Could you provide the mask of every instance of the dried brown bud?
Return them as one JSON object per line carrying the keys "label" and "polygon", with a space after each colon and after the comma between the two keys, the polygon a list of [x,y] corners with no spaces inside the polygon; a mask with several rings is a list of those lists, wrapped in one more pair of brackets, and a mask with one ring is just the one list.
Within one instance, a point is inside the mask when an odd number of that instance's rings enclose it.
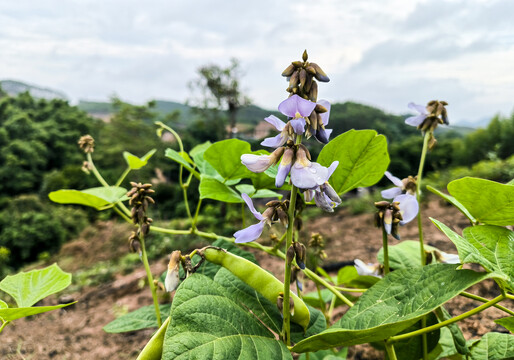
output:
{"label": "dried brown bud", "polygon": [[283,71],[281,75],[285,77],[288,77],[292,75],[295,69],[295,68],[293,64],[291,64]]}
{"label": "dried brown bud", "polygon": [[309,92],[309,100],[315,102],[317,102],[318,92],[318,87],[317,82],[313,80],[312,83],[311,88]]}
{"label": "dried brown bud", "polygon": [[85,135],[81,137],[78,142],[79,147],[86,153],[93,153],[94,151],[94,140],[92,136],[90,135]]}
{"label": "dried brown bud", "polygon": [[295,250],[293,246],[290,246],[287,251],[286,254],[286,260],[288,264],[291,264],[293,260],[295,257]]}
{"label": "dried brown bud", "polygon": [[307,50],[304,50],[303,54],[302,55],[302,59],[305,63],[308,59],[308,57]]}

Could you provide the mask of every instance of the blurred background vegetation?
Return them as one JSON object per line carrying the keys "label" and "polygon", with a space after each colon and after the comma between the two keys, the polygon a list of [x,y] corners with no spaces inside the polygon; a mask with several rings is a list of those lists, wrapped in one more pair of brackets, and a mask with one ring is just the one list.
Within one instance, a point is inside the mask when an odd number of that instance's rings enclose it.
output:
{"label": "blurred background vegetation", "polygon": [[[163,156],[167,147],[178,149],[172,137],[157,138],[154,122],[161,121],[177,130],[182,136],[186,150],[206,141],[214,141],[233,136],[249,141],[255,151],[261,140],[274,130],[263,125],[262,119],[272,114],[282,117],[279,113],[263,109],[250,104],[248,98],[240,102],[234,116],[227,106],[199,107],[164,101],[151,101],[144,105],[134,106],[114,97],[110,103],[94,102],[80,102],[76,107],[61,99],[46,100],[34,98],[27,92],[12,95],[0,90],[0,277],[26,264],[54,253],[67,241],[75,237],[88,225],[100,219],[108,220],[113,214],[80,207],[54,205],[48,199],[48,192],[64,188],[81,189],[99,186],[93,176],[85,174],[81,169],[84,158],[76,143],[81,135],[90,134],[95,138],[96,150],[93,155],[96,164],[108,182],[114,183],[127,166],[121,153],[126,150],[140,157],[155,147],[157,152],[145,168],[132,172],[122,185],[127,188],[129,180],[154,183],[156,205],[152,210],[153,219],[186,227],[185,210],[178,181],[178,165]],[[485,128],[477,129],[454,126],[440,127],[436,132],[438,143],[426,160],[426,183],[443,190],[449,181],[464,176],[476,176],[502,182],[510,181],[514,176],[514,114],[509,117],[495,116]],[[334,129],[332,138],[350,129],[373,129],[387,137],[391,162],[389,169],[394,175],[402,178],[416,173],[423,139],[418,130],[403,123],[407,115],[392,115],[373,107],[351,102],[332,104],[329,127]],[[201,225],[227,235],[231,233],[230,221],[219,221],[219,203],[205,201]],[[354,204],[352,212],[357,213],[369,210],[363,202],[346,199],[347,204]],[[192,208],[196,205],[198,182],[192,181],[190,199]],[[321,145],[311,140],[313,158],[320,151]],[[237,206],[224,212],[229,218],[241,209]],[[372,193],[365,198],[370,204],[376,196]],[[391,186],[385,179],[378,186]],[[219,224],[226,224],[224,229],[219,229]]]}

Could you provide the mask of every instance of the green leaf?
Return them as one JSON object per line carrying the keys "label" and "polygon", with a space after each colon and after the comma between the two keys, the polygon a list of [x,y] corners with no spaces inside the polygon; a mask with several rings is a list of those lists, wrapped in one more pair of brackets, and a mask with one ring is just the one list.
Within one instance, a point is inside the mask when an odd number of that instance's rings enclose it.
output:
{"label": "green leaf", "polygon": [[464,360],[464,356],[459,354],[456,349],[454,343],[452,335],[450,331],[447,327],[442,327],[440,330],[440,338],[439,343],[434,350],[429,353],[429,360]]}
{"label": "green leaf", "polygon": [[[314,352],[309,353],[309,360],[336,360],[347,359],[348,348],[343,348],[338,352],[334,350],[322,350]],[[307,354],[302,354],[299,356],[299,360],[307,360]]]}
{"label": "green leaf", "polygon": [[497,318],[494,322],[504,327],[512,333],[514,333],[514,316],[509,316],[511,317],[507,317],[498,319]]}
{"label": "green leaf", "polygon": [[203,177],[208,177],[216,179],[221,182],[227,185],[233,185],[239,183],[240,179],[227,180],[222,177],[210,163],[205,160],[204,156],[205,152],[212,144],[208,141],[193,148],[190,152],[190,154],[193,158],[198,170]]}
{"label": "green leaf", "polygon": [[451,299],[469,287],[490,276],[486,273],[479,273],[469,270],[455,270],[456,265],[448,264],[433,264],[420,268],[401,269],[390,273],[363,294],[358,301],[334,326],[323,332],[297,343],[291,351],[298,352],[304,352],[340,346],[349,346],[363,343],[383,340],[398,333],[418,321],[419,319]]}
{"label": "green leaf", "polygon": [[345,266],[338,271],[337,280],[337,285],[341,285],[346,284],[355,279],[359,277],[359,275],[355,267],[353,266]]}
{"label": "green leaf", "polygon": [[178,152],[170,148],[168,148],[165,152],[165,156],[173,160],[181,165],[191,173],[198,179],[200,179],[200,174],[194,168],[194,164],[187,153],[183,152]]}
{"label": "green leaf", "polygon": [[456,200],[460,202],[478,222],[494,225],[506,226],[514,224],[514,186],[507,185],[484,179],[466,177],[461,179],[455,180],[448,184],[448,190],[450,194],[454,196]]}
{"label": "green leaf", "polygon": [[444,193],[430,186],[426,186],[428,190],[444,199],[450,203],[454,206],[460,211],[469,219],[471,223],[476,223],[477,221],[465,207],[456,199],[452,196]]}
{"label": "green leaf", "polygon": [[127,190],[120,187],[111,186],[109,187],[98,187],[80,191],[78,190],[61,190],[50,192],[48,195],[51,201],[63,204],[77,204],[96,208],[98,210],[104,209],[109,206],[113,206],[114,203],[128,199],[126,196]]}
{"label": "green leaf", "polygon": [[147,165],[148,160],[153,156],[157,149],[153,149],[147,153],[142,157],[140,158],[126,151],[123,152],[123,155],[128,165],[131,170],[137,170]]}
{"label": "green leaf", "polygon": [[514,335],[492,332],[486,334],[478,341],[473,342],[472,344],[468,343],[471,349],[471,358],[474,360],[506,360],[514,358]]}
{"label": "green leaf", "polygon": [[0,317],[5,321],[12,321],[21,318],[42,313],[65,307],[71,305],[76,304],[74,303],[63,304],[52,306],[28,307],[9,308],[5,308],[0,309]]}
{"label": "green leaf", "polygon": [[243,201],[242,197],[234,190],[228,186],[217,180],[212,178],[202,176],[201,179],[199,189],[201,199],[207,198],[225,202],[230,203],[242,203]]}
{"label": "green leaf", "polygon": [[55,263],[43,269],[26,272],[21,272],[17,274],[5,277],[0,283],[0,290],[4,291],[14,298],[19,308],[29,307],[45,297],[63,290],[71,284],[71,274],[64,272]]}
{"label": "green leaf", "polygon": [[512,255],[514,252],[514,232],[502,227],[487,225],[474,226],[464,229],[464,238],[458,235],[442,223],[434,219],[431,219],[434,224],[453,241],[457,248],[462,264],[469,263],[475,263],[479,264],[489,272],[493,272],[494,276],[501,287],[507,287],[512,292],[514,288],[514,264],[512,261]]}
{"label": "green leaf", "polygon": [[514,291],[514,263],[513,259],[514,249],[514,232],[503,227],[486,225],[465,228],[463,232],[463,236],[473,248],[474,254],[469,254],[473,257],[478,257],[479,262],[485,269],[495,272],[495,276],[498,275],[505,278],[505,281],[499,279],[501,287],[506,286],[510,292]]}
{"label": "green leaf", "polygon": [[[171,321],[165,335],[162,360],[199,359],[213,359],[217,360],[232,359],[292,359],[291,353],[281,341],[276,340],[274,334],[256,318],[256,314],[251,311],[255,309],[245,307],[249,298],[243,295],[235,302],[223,286],[207,277],[197,274],[193,274],[180,285],[176,292],[171,311]],[[238,291],[238,296],[245,293]]]}
{"label": "green leaf", "polygon": [[247,184],[241,184],[235,186],[238,191],[242,194],[244,193],[250,196],[250,198],[276,198],[280,199],[284,196],[283,195],[278,193],[271,190],[266,189],[256,190],[254,186]]}
{"label": "green leaf", "polygon": [[[390,268],[396,270],[404,268],[421,267],[420,252],[420,246],[419,241],[409,240],[405,240],[398,244],[388,247],[389,251],[389,260]],[[434,253],[440,252],[437,248],[424,244],[424,251],[432,253],[433,263],[436,257]],[[383,247],[378,251],[377,258],[382,265],[384,260],[383,251]]]}
{"label": "green leaf", "polygon": [[204,152],[204,157],[223,178],[227,180],[232,179],[238,179],[250,177],[252,173],[241,163],[241,155],[251,153],[251,149],[250,144],[244,141],[236,139],[229,139],[214,143]]}
{"label": "green leaf", "polygon": [[[451,334],[456,351],[460,354],[465,355],[469,353],[469,350],[466,344],[466,340],[458,324],[459,323],[453,323],[447,326],[447,327]],[[441,322],[452,319],[452,317],[448,311],[442,306],[435,310],[437,315],[437,316]]]}
{"label": "green leaf", "polygon": [[339,165],[331,177],[329,181],[339,195],[358,187],[365,187],[373,185],[381,179],[386,171],[390,161],[387,149],[387,142],[385,136],[379,135],[373,130],[354,130],[352,129],[338,136],[323,147],[318,157],[318,162],[324,166],[328,166],[334,161],[339,161]]}
{"label": "green leaf", "polygon": [[[108,333],[117,333],[128,332],[148,328],[153,328],[157,327],[157,320],[154,305],[150,305],[138,309],[134,311],[119,317],[103,327],[103,330]],[[171,304],[159,305],[159,307],[161,314],[161,318],[165,319],[169,316]]]}
{"label": "green leaf", "polygon": [[0,309],[7,308],[8,308],[8,304],[5,302],[1,300],[0,301]]}

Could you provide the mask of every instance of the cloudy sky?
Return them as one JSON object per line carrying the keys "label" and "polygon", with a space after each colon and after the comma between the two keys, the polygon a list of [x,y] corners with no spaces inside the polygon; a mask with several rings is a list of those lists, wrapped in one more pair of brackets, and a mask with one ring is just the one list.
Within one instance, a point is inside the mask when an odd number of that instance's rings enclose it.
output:
{"label": "cloudy sky", "polygon": [[275,108],[286,95],[286,82],[279,74],[293,60],[299,60],[304,49],[308,50],[311,60],[320,64],[330,77],[332,82],[320,85],[319,96],[333,102],[351,100],[373,105],[394,113],[406,113],[408,101],[423,103],[433,99],[447,100],[451,119],[455,123],[480,120],[498,113],[509,115],[514,107],[514,1],[446,0],[321,0],[315,1],[293,0],[227,1],[197,0],[167,1],[43,0],[37,1],[17,0],[0,2],[0,79],[14,79],[64,91],[71,99],[104,100],[115,93],[124,100],[140,103],[153,98],[182,101],[191,96],[187,86],[199,66],[211,63],[227,66],[231,57],[239,58],[245,74],[241,83],[255,104],[267,108]]}

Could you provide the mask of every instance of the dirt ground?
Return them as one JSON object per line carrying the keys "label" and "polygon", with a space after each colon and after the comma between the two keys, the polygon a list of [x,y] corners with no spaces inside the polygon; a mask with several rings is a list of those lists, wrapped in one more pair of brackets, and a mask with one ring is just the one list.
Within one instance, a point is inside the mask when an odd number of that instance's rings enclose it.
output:
{"label": "dirt ground", "polygon": [[[108,360],[134,359],[153,333],[152,329],[122,334],[107,334],[101,328],[114,319],[121,309],[131,311],[152,303],[148,288],[143,286],[146,277],[142,264],[128,275],[117,274],[113,280],[97,287],[85,288],[79,292],[60,294],[61,301],[64,295],[78,301],[75,305],[61,310],[15,321],[7,326],[1,335],[0,358],[9,360],[34,359],[81,359]],[[382,241],[380,231],[373,227],[373,216],[369,214],[349,216],[346,210],[341,210],[318,219],[303,230],[303,235],[308,236],[313,232],[318,232],[324,236],[327,244],[327,263],[358,258],[366,262],[374,262]],[[88,242],[88,234],[83,234],[79,239],[67,244],[56,259],[63,259],[59,264],[64,270],[72,271],[89,266],[100,259],[119,256],[125,252],[128,229],[124,226],[108,222],[101,225],[98,239],[110,239],[109,243],[101,241]],[[428,216],[436,218],[460,233],[468,224],[465,217],[452,207],[442,205],[437,199],[423,208],[425,237],[427,243],[447,252],[456,253],[454,246],[429,220]],[[495,319],[506,315],[493,307],[460,323],[467,339],[479,337],[489,331],[506,331],[494,323]],[[381,359],[383,354],[367,346],[356,346],[349,349],[349,359]],[[460,297],[451,301],[446,307],[454,315],[470,310],[481,303]],[[279,276],[283,271],[283,263],[266,255],[256,254],[261,265]],[[475,286],[468,291],[489,298],[497,296],[500,290],[490,281]],[[417,227],[414,221],[399,230],[403,239],[417,239]],[[152,265],[153,274],[160,274],[166,269],[167,255]],[[37,305],[55,305],[60,299],[54,296]],[[391,239],[391,245],[397,244],[397,240]],[[513,303],[505,305],[512,308]]]}

